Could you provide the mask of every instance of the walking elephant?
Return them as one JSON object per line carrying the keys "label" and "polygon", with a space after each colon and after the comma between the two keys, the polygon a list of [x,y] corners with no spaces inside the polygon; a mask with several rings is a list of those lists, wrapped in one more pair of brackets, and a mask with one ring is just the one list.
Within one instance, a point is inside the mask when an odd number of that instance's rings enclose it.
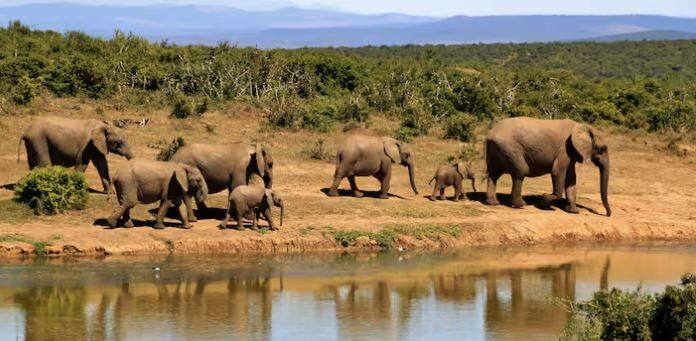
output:
{"label": "walking elephant", "polygon": [[116,130],[112,125],[99,120],[91,119],[84,120],[55,117],[37,119],[25,132],[19,141],[25,143],[29,167],[31,169],[53,165],[68,167],[75,167],[76,171],[84,172],[90,161],[94,164],[102,181],[104,193],[110,193],[111,183],[106,156],[110,151],[131,160],[134,156],[127,142]]}
{"label": "walking elephant", "polygon": [[[181,148],[172,156],[171,161],[179,162],[193,166],[200,170],[206,182],[210,195],[227,189],[230,194],[239,185],[247,185],[252,174],[256,174],[263,178],[266,189],[271,189],[273,180],[273,159],[267,148],[258,143],[254,146],[243,143],[224,145],[196,144],[187,145]],[[197,208],[204,212],[207,208],[203,201],[196,200]]]}
{"label": "walking elephant", "polygon": [[470,180],[474,192],[476,192],[474,173],[470,169],[464,162],[459,162],[452,165],[446,165],[439,168],[435,173],[429,182],[429,185],[434,179],[436,182],[429,200],[433,201],[437,199],[440,200],[445,200],[444,190],[449,186],[453,186],[455,190],[453,201],[457,201],[461,198],[464,198],[465,194],[462,187],[462,182],[465,177]]}
{"label": "walking elephant", "polygon": [[353,196],[362,197],[363,193],[359,191],[355,182],[355,176],[373,176],[381,182],[380,198],[387,199],[394,164],[399,164],[408,168],[410,183],[413,191],[418,194],[414,177],[414,165],[413,154],[401,142],[389,137],[375,137],[356,134],[348,137],[338,151],[336,158],[336,168],[332,186],[327,195],[338,196],[338,187],[343,178],[348,177]]}
{"label": "walking elephant", "polygon": [[[191,228],[190,222],[197,220],[193,213],[191,202],[191,197],[204,201],[208,191],[206,184],[200,171],[194,167],[179,163],[136,159],[129,161],[118,170],[114,180],[114,185],[120,206],[108,220],[109,225],[113,228],[121,224],[125,227],[133,227],[129,210],[138,204],[149,204],[159,200],[160,204],[154,228],[159,229],[164,228],[163,221],[164,217],[172,205],[179,208],[183,228]],[[182,201],[186,207],[181,207]]]}
{"label": "walking elephant", "polygon": [[486,158],[488,177],[487,204],[492,205],[498,204],[496,197],[496,182],[501,175],[509,173],[512,177],[512,207],[520,208],[526,204],[521,195],[522,182],[525,177],[536,177],[550,173],[552,177],[553,189],[550,199],[561,199],[565,193],[567,201],[566,212],[577,213],[576,196],[576,180],[575,163],[590,161],[600,170],[600,184],[601,198],[608,217],[612,214],[608,199],[608,190],[610,167],[608,147],[603,137],[592,128],[571,120],[545,120],[523,117],[503,119],[495,124],[486,138]]}
{"label": "walking elephant", "polygon": [[228,195],[228,203],[225,217],[219,225],[220,228],[227,228],[227,223],[233,213],[237,222],[237,230],[243,230],[243,216],[248,213],[252,213],[252,230],[258,230],[257,225],[260,214],[268,221],[270,230],[279,230],[272,220],[271,209],[274,206],[280,208],[280,226],[282,226],[284,213],[285,209],[283,200],[277,192],[272,190],[260,187],[243,185],[236,188]]}

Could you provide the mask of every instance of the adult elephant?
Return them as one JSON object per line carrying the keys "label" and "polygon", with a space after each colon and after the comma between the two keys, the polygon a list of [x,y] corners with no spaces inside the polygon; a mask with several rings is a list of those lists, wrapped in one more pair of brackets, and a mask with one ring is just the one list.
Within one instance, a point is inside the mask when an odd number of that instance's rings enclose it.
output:
{"label": "adult elephant", "polygon": [[[258,143],[254,146],[244,143],[226,145],[194,144],[187,145],[181,148],[172,156],[171,161],[179,162],[196,167],[201,171],[205,180],[210,194],[217,193],[227,189],[229,195],[236,186],[248,184],[252,174],[256,174],[263,178],[266,188],[271,189],[273,180],[273,160],[267,148]],[[204,202],[196,200],[197,208],[204,212],[207,208]]]}
{"label": "adult elephant", "polygon": [[394,164],[399,164],[408,167],[410,183],[414,193],[418,194],[414,178],[414,164],[413,155],[401,142],[389,137],[376,137],[357,134],[348,137],[338,151],[336,158],[336,168],[333,183],[327,195],[338,196],[338,187],[343,178],[348,177],[353,196],[362,197],[363,193],[359,191],[355,182],[355,176],[373,176],[381,182],[380,198],[387,199]]}
{"label": "adult elephant", "polygon": [[28,163],[30,169],[47,166],[56,165],[67,167],[75,167],[76,171],[84,172],[90,161],[94,164],[102,181],[104,193],[110,193],[111,183],[106,155],[110,152],[123,156],[130,160],[134,156],[127,142],[116,130],[112,125],[96,119],[74,119],[55,117],[49,117],[36,120],[22,135],[20,142],[24,141],[27,153]]}
{"label": "adult elephant", "polygon": [[496,182],[501,175],[509,173],[512,177],[512,206],[519,208],[526,204],[522,198],[521,192],[522,182],[525,177],[536,177],[550,173],[552,175],[553,193],[550,199],[561,199],[565,193],[567,201],[566,212],[578,213],[576,202],[576,175],[575,166],[577,162],[591,161],[599,168],[601,197],[607,216],[612,215],[607,194],[609,181],[610,165],[608,147],[604,139],[592,128],[569,119],[559,120],[543,120],[525,117],[503,119],[495,124],[486,138],[486,157],[488,177],[487,204],[492,205],[498,204],[496,197]]}

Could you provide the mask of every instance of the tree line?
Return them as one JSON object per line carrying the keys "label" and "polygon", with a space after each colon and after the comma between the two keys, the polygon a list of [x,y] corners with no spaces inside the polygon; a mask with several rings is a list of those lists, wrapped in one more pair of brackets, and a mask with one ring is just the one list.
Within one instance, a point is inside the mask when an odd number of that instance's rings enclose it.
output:
{"label": "tree line", "polygon": [[471,141],[475,125],[501,117],[526,116],[545,118],[569,118],[601,126],[612,125],[655,132],[670,131],[693,133],[696,127],[696,41],[659,41],[600,43],[497,44],[337,48],[273,49],[239,48],[227,43],[210,46],[178,46],[163,42],[150,42],[143,38],[117,31],[111,39],[94,38],[82,33],[32,30],[17,21],[0,30],[0,98],[18,105],[28,105],[44,91],[59,97],[84,96],[95,99],[116,100],[131,106],[173,107],[173,116],[180,118],[204,113],[210,104],[237,100],[263,108],[267,125],[276,128],[327,131],[340,122],[365,122],[373,114],[387,115],[401,121],[395,137],[407,139],[427,134],[437,127],[442,127],[443,137]]}

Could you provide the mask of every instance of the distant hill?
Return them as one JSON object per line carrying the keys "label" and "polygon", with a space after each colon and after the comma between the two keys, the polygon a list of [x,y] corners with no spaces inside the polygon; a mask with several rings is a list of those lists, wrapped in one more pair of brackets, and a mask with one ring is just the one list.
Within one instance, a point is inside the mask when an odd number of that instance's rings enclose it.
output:
{"label": "distant hill", "polygon": [[696,39],[696,33],[668,30],[655,30],[651,31],[647,31],[634,33],[613,35],[606,36],[587,39],[582,39],[588,41],[606,42],[623,41],[632,41],[655,40],[689,40]]}
{"label": "distant hill", "polygon": [[250,11],[220,6],[178,6],[170,5],[130,6],[82,5],[66,3],[52,3],[5,7],[0,7],[0,22],[19,20],[35,29],[49,29],[57,31],[79,30],[95,36],[110,37],[116,29],[137,34],[152,40],[163,40],[183,44],[213,44],[223,41],[245,46],[297,48],[307,46],[344,46],[426,44],[492,43],[501,42],[538,42],[588,40],[607,41],[618,40],[667,39],[692,39],[696,31],[696,19],[641,15],[595,16],[560,16],[544,15],[472,17],[464,16],[441,18],[395,14],[366,15],[319,9],[304,9],[289,7],[266,11]]}

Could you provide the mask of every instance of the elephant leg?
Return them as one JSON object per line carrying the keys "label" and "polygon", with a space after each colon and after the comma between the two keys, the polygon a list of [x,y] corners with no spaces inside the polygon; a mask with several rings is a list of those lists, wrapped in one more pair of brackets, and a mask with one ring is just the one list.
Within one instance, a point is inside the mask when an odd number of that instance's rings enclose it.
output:
{"label": "elephant leg", "polygon": [[575,167],[571,166],[567,171],[565,181],[565,190],[566,198],[568,202],[566,206],[565,210],[570,213],[579,213],[576,203],[576,178]]}
{"label": "elephant leg", "polygon": [[339,195],[338,188],[340,184],[343,179],[343,176],[338,174],[338,171],[334,177],[332,185],[328,193],[329,196],[337,196]]}
{"label": "elephant leg", "polygon": [[381,182],[381,188],[379,198],[383,199],[387,199],[389,198],[389,194],[391,174],[391,169],[389,169],[382,175],[380,180]]}
{"label": "elephant leg", "polygon": [[185,194],[183,201],[184,201],[184,205],[182,205],[180,201],[176,203],[180,217],[182,225],[181,227],[185,229],[189,229],[192,227],[190,223],[189,213],[188,213],[190,205],[191,205],[190,201],[190,197],[189,199]]}
{"label": "elephant leg", "polygon": [[528,204],[523,200],[521,192],[522,190],[522,184],[525,177],[513,177],[512,194],[512,207],[517,208],[521,208]]}
{"label": "elephant leg", "polygon": [[439,200],[446,200],[445,191],[446,187],[444,186],[440,186],[439,194],[438,199]]}
{"label": "elephant leg", "polygon": [[156,223],[153,227],[156,229],[164,229],[165,227],[163,223],[164,218],[170,208],[172,204],[171,200],[167,199],[162,199],[159,207],[156,219]]}
{"label": "elephant leg", "polygon": [[496,185],[498,180],[500,176],[499,174],[493,174],[489,173],[487,181],[487,200],[486,198],[485,204],[494,206],[499,204],[499,201],[497,199],[497,195]]}
{"label": "elephant leg", "polygon": [[227,227],[228,222],[230,218],[230,205],[229,200],[226,208],[225,215],[220,224],[218,225],[220,229],[226,229]]}
{"label": "elephant leg", "polygon": [[271,209],[269,208],[265,208],[262,213],[263,213],[263,215],[267,221],[269,225],[269,229],[273,231],[279,230],[278,229],[274,223],[272,218]]}
{"label": "elephant leg", "polygon": [[259,214],[258,209],[254,209],[251,213],[252,213],[252,230],[254,231],[258,231],[258,222]]}
{"label": "elephant leg", "polygon": [[237,209],[236,212],[237,225],[236,229],[240,231],[243,231],[244,229],[243,217],[245,212],[240,211],[242,210]]}
{"label": "elephant leg", "polygon": [[134,227],[130,217],[130,209],[136,205],[124,202],[121,202],[119,208],[106,220],[111,228],[116,228],[119,224],[119,222],[123,222],[122,226],[127,228]]}
{"label": "elephant leg", "polygon": [[463,193],[462,186],[461,182],[456,182],[454,185],[455,192],[454,196],[454,200],[455,202],[464,197]]}
{"label": "elephant leg", "polygon": [[197,209],[198,209],[199,214],[204,213],[208,210],[208,208],[206,204],[202,201],[200,201],[197,199],[195,199]]}
{"label": "elephant leg", "polygon": [[438,194],[440,187],[438,182],[434,185],[432,193],[429,199],[432,201],[435,201],[438,195]]}
{"label": "elephant leg", "polygon": [[193,211],[193,207],[192,203],[191,196],[187,195],[184,195],[183,200],[186,210],[186,214],[188,217],[189,222],[197,222],[198,220]]}
{"label": "elephant leg", "polygon": [[355,180],[355,176],[348,176],[348,178],[352,193],[353,196],[358,198],[362,198],[364,195],[358,188]]}
{"label": "elephant leg", "polygon": [[25,144],[31,145],[32,152],[28,152],[30,148],[27,148],[27,152],[29,160],[30,169],[37,167],[46,167],[51,165],[50,151],[49,150],[47,141],[44,139],[37,139],[30,142],[30,140],[25,140]]}
{"label": "elephant leg", "polygon": [[101,179],[104,190],[103,191],[104,194],[109,194],[111,191],[111,183],[107,161],[105,157],[99,157],[92,160],[93,163],[98,172]]}

